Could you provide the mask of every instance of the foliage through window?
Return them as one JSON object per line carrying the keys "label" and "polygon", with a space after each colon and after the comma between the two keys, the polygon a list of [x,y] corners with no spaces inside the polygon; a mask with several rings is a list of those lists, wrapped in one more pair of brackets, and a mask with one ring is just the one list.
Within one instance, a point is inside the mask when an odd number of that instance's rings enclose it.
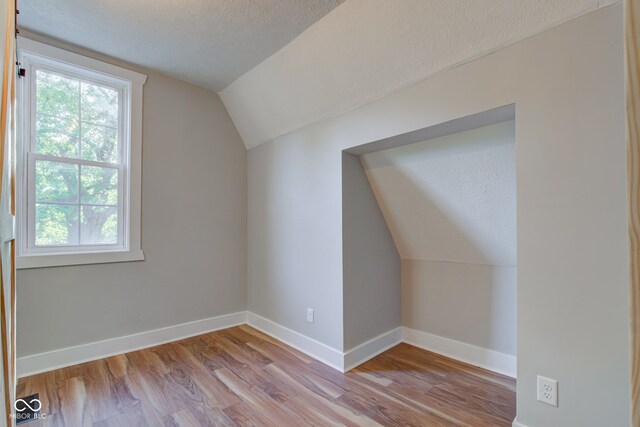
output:
{"label": "foliage through window", "polygon": [[[21,141],[19,153],[18,214],[19,223],[18,246],[19,261],[37,254],[39,261],[25,261],[25,266],[66,265],[76,263],[109,262],[143,259],[139,244],[141,125],[142,89],[146,76],[32,41],[20,39],[34,50],[21,50],[21,61],[26,70],[26,76],[22,78],[19,95]],[[66,255],[84,255],[83,261],[70,261]],[[96,257],[95,253],[120,253],[115,257]],[[58,261],[42,261],[42,255],[58,256]]]}
{"label": "foliage through window", "polygon": [[119,203],[121,196],[118,185],[121,166],[118,138],[121,111],[119,107],[120,95],[117,90],[72,78],[47,70],[37,69],[35,79],[35,148],[34,153],[35,171],[35,246],[117,244],[119,237]]}

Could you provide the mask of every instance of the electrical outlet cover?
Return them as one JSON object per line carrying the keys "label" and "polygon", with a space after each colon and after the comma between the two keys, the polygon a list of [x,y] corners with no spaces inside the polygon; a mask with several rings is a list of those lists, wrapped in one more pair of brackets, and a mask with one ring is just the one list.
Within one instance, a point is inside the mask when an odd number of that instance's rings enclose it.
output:
{"label": "electrical outlet cover", "polygon": [[537,400],[544,403],[557,407],[558,405],[558,384],[557,380],[552,379],[538,375],[537,378]]}

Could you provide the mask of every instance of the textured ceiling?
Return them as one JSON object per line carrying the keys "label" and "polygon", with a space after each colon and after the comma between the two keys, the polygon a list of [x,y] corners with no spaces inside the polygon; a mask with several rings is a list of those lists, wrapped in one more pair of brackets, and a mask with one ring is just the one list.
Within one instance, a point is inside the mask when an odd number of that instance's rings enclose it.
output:
{"label": "textured ceiling", "polygon": [[286,46],[235,81],[220,94],[247,147],[251,148],[319,120],[339,114],[391,93],[439,72],[494,51],[585,13],[619,0],[347,0]]}
{"label": "textured ceiling", "polygon": [[280,49],[345,0],[108,0],[18,0],[20,27],[142,66],[219,92],[243,74]]}

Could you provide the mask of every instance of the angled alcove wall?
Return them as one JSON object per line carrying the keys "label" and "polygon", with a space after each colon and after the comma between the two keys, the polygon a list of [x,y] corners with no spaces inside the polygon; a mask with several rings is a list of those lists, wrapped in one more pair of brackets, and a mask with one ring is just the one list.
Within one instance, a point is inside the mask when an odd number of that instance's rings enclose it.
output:
{"label": "angled alcove wall", "polygon": [[516,350],[516,277],[515,134],[514,106],[510,105],[357,147],[343,153],[343,228],[345,349],[399,325],[430,334],[513,356]]}
{"label": "angled alcove wall", "polygon": [[343,242],[343,300],[344,348],[348,350],[401,325],[401,261],[394,242],[367,178],[359,157],[353,154],[342,152]]}

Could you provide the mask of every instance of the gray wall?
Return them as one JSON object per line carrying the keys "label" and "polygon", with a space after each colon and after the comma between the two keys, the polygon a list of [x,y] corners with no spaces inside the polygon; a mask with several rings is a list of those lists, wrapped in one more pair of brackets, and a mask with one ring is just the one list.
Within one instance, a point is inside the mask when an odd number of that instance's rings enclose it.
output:
{"label": "gray wall", "polygon": [[452,339],[484,348],[516,356],[517,268],[500,266],[440,261],[418,260],[402,260],[402,324],[409,328]]}
{"label": "gray wall", "polygon": [[[624,112],[622,5],[616,4],[576,19],[487,56],[449,70],[366,105],[288,134],[249,151],[249,308],[285,326],[339,349],[342,342],[342,297],[342,248],[341,151],[347,148],[434,125],[515,102],[517,117],[516,136],[518,292],[518,420],[528,426],[593,426],[629,424],[629,381],[628,254]],[[552,407],[536,401],[536,374],[559,379],[559,408]],[[314,326],[305,322],[304,308],[316,304],[318,317]]]}
{"label": "gray wall", "polygon": [[401,325],[400,277],[400,257],[368,181],[359,157],[344,152],[342,158],[343,259],[344,349],[348,350]]}
{"label": "gray wall", "polygon": [[[334,150],[331,144],[325,145],[322,140],[302,142],[295,136],[264,144],[248,151],[248,231],[249,237],[248,260],[249,308],[252,312],[339,350],[343,348],[342,274],[341,181],[341,150]],[[306,323],[306,308],[315,309],[315,323]]]}
{"label": "gray wall", "polygon": [[516,183],[515,160],[515,122],[511,120],[398,147],[362,155],[363,165],[402,259],[402,306],[403,326],[512,355],[516,353]]}
{"label": "gray wall", "polygon": [[19,270],[17,277],[17,327],[18,356],[23,356],[245,310],[246,306],[246,150],[218,95],[210,91],[147,71],[148,77],[144,90],[142,201],[142,247],[147,261],[122,263]]}

